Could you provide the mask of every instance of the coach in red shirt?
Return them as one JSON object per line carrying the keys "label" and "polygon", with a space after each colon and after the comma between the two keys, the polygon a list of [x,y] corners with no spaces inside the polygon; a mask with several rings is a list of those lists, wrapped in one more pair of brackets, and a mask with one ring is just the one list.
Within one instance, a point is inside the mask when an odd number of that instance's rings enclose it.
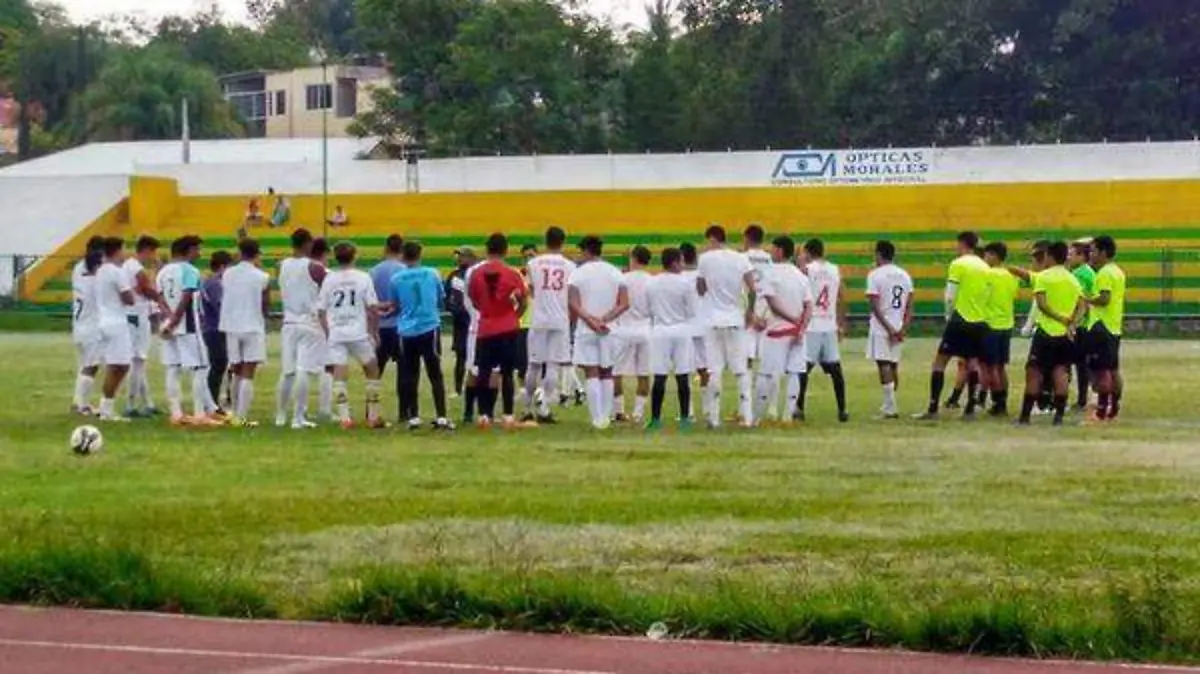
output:
{"label": "coach in red shirt", "polygon": [[520,317],[526,309],[526,286],[519,272],[506,264],[504,260],[508,250],[508,241],[503,234],[495,233],[488,240],[486,246],[488,260],[472,270],[467,289],[468,296],[479,313],[477,352],[478,375],[476,383],[480,412],[480,424],[487,424],[494,416],[496,400],[494,391],[488,386],[491,372],[498,370],[501,376],[501,393],[503,401],[504,425],[514,426],[515,392],[515,374],[518,364],[520,329]]}

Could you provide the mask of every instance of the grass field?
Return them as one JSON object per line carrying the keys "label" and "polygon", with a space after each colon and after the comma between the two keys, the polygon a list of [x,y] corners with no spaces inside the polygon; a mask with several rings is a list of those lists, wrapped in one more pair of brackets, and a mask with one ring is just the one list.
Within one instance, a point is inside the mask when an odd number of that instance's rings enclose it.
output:
{"label": "grass field", "polygon": [[[632,633],[663,620],[675,635],[1056,656],[1200,661],[1200,419],[1200,345],[1188,342],[1130,342],[1125,346],[1126,414],[1118,426],[1015,429],[1005,423],[946,421],[932,426],[872,422],[880,393],[857,340],[845,344],[854,422],[835,424],[828,383],[814,379],[809,425],[791,430],[647,435],[633,428],[594,434],[573,409],[560,427],[512,434],[466,430],[453,437],[390,432],[174,431],[157,421],[107,429],[104,454],[79,460],[67,450],[73,355],[67,335],[0,334],[5,366],[0,391],[0,600],[260,616]],[[932,341],[910,346],[902,403],[909,412],[922,408]],[[259,419],[270,419],[275,371],[269,368],[258,384]]]}

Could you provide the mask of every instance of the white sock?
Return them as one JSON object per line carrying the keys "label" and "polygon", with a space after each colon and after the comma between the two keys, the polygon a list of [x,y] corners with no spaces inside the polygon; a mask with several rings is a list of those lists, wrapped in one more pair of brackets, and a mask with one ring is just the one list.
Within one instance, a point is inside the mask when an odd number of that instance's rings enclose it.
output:
{"label": "white sock", "polygon": [[151,393],[148,374],[148,365],[146,361],[142,359],[141,365],[140,375],[138,379],[139,385],[139,394],[146,408],[154,408],[155,406]]}
{"label": "white sock", "polygon": [[115,399],[105,397],[101,401],[99,411],[101,418],[110,418],[115,416]]}
{"label": "white sock", "polygon": [[792,374],[787,377],[786,393],[787,399],[787,409],[785,413],[785,419],[790,419],[793,413],[796,411],[799,399],[800,385],[800,379],[799,375]]}
{"label": "white sock", "polygon": [[897,409],[896,406],[895,394],[896,390],[895,383],[882,384],[883,398],[883,413],[888,415],[895,414]]}
{"label": "white sock", "polygon": [[299,373],[295,386],[294,409],[294,414],[293,419],[298,422],[307,420],[308,401],[310,388],[310,376],[306,373]]}
{"label": "white sock", "polygon": [[545,416],[550,416],[550,405],[557,402],[559,386],[560,367],[556,364],[547,364],[545,376],[543,380],[543,386],[544,392],[542,404],[539,413]]}
{"label": "white sock", "polygon": [[647,399],[645,396],[636,396],[633,411],[633,418],[636,420],[640,420],[644,418]]}
{"label": "white sock", "polygon": [[533,402],[535,399],[535,392],[540,382],[535,373],[539,373],[541,365],[536,363],[529,363],[522,393],[522,402],[526,411],[533,412]]}
{"label": "white sock", "polygon": [[778,377],[773,377],[768,393],[768,397],[765,412],[766,416],[759,415],[760,419],[770,418],[771,419],[780,419],[779,407],[780,393],[780,382]]}
{"label": "white sock", "polygon": [[[626,408],[624,395],[615,395],[612,402],[612,410],[614,414],[619,414],[624,416]],[[611,379],[606,381],[612,381]]]}
{"label": "white sock", "polygon": [[292,393],[295,382],[296,376],[293,372],[293,374],[282,374],[277,385],[276,398],[276,420],[286,420],[292,400]]}
{"label": "white sock", "polygon": [[593,426],[601,426],[605,420],[605,416],[603,401],[603,387],[601,382],[598,378],[594,379],[589,378],[587,381],[587,405]]}
{"label": "white sock", "polygon": [[368,420],[373,422],[380,420],[380,406],[382,383],[380,380],[367,380],[366,385],[366,412]]}
{"label": "white sock", "polygon": [[229,395],[231,407],[230,411],[237,417],[238,401],[240,391],[241,377],[237,375],[233,375],[230,379],[229,384]]}
{"label": "white sock", "polygon": [[145,366],[144,361],[134,359],[131,363],[130,370],[127,379],[127,407],[130,409],[136,409],[138,398],[141,392],[141,373]]}
{"label": "white sock", "polygon": [[603,414],[602,419],[608,420],[612,418],[614,410],[613,408],[614,402],[614,383],[613,379],[601,379],[601,390],[603,410]]}
{"label": "white sock", "polygon": [[238,387],[237,408],[237,416],[242,419],[246,419],[251,409],[254,396],[254,383],[252,379],[242,378]]}
{"label": "white sock", "polygon": [[347,382],[339,380],[333,382],[332,387],[333,397],[335,401],[337,409],[338,419],[345,422],[352,420],[349,399]]}
{"label": "white sock", "polygon": [[743,425],[752,425],[754,421],[752,383],[749,374],[737,375],[737,380],[739,395],[739,407]]}
{"label": "white sock", "polygon": [[166,395],[171,416],[182,416],[182,397],[181,370],[180,366],[173,365],[167,367],[166,374]]}
{"label": "white sock", "polygon": [[74,393],[74,400],[73,404],[78,408],[87,407],[91,391],[95,381],[94,377],[80,373],[77,376]]}
{"label": "white sock", "polygon": [[721,423],[721,404],[720,404],[722,385],[722,377],[714,374],[710,379],[706,392],[708,407],[707,411],[709,423],[714,426],[719,426]]}
{"label": "white sock", "polygon": [[583,390],[583,384],[580,380],[577,367],[570,366],[565,369],[565,378],[564,391],[569,395],[573,395]]}
{"label": "white sock", "polygon": [[755,397],[754,414],[756,418],[764,418],[770,404],[771,394],[770,392],[772,388],[778,389],[775,377],[769,375],[759,374],[757,377],[757,389]]}
{"label": "white sock", "polygon": [[193,404],[193,410],[194,416],[199,417],[206,415],[209,411],[209,402],[210,394],[207,384],[207,380],[209,372],[209,368],[195,369],[192,373],[191,392]]}
{"label": "white sock", "polygon": [[325,417],[333,417],[334,382],[333,376],[327,372],[322,372],[319,376],[319,414]]}

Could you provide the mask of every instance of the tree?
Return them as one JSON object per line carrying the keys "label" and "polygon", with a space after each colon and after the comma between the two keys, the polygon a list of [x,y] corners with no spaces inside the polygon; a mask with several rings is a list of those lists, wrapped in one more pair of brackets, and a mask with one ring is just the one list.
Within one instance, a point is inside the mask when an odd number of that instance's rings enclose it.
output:
{"label": "tree", "polygon": [[219,75],[252,70],[284,70],[302,66],[309,62],[307,43],[301,32],[294,26],[281,22],[270,23],[260,29],[226,23],[217,9],[210,12],[197,14],[190,18],[175,16],[166,17],[159,22],[150,44],[172,47],[183,53],[188,60],[205,65]]}
{"label": "tree", "polygon": [[683,114],[681,95],[684,85],[680,80],[674,59],[674,37],[672,33],[670,3],[666,0],[656,0],[655,5],[647,8],[649,26],[647,31],[632,35],[630,42],[632,61],[623,76],[625,134],[634,147],[640,150],[682,149],[680,124]]}

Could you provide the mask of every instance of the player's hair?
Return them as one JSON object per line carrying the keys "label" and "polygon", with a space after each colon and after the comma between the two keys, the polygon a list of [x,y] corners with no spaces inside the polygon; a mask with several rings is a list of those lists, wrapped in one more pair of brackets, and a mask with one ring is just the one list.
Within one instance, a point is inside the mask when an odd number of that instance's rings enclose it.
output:
{"label": "player's hair", "polygon": [[172,257],[181,257],[184,253],[186,241],[186,237],[179,237],[172,241],[170,248],[170,253]]}
{"label": "player's hair", "polygon": [[247,261],[251,261],[258,258],[261,253],[260,245],[257,240],[250,238],[244,238],[238,243],[238,248],[241,259]]}
{"label": "player's hair", "polygon": [[486,251],[488,255],[502,256],[507,254],[508,250],[508,239],[504,234],[497,232],[488,237],[486,244]]}
{"label": "player's hair", "polygon": [[685,242],[679,246],[679,251],[685,265],[691,266],[697,264],[698,255],[698,251],[693,243]]}
{"label": "player's hair", "polygon": [[334,247],[334,255],[337,262],[342,265],[350,265],[355,261],[356,255],[356,247],[351,242],[339,242]]}
{"label": "player's hair", "polygon": [[531,243],[527,243],[522,246],[521,250],[522,254],[530,252],[537,252],[537,248],[536,244]]}
{"label": "player's hair", "polygon": [[103,252],[105,243],[105,238],[100,236],[93,236],[88,241],[86,245],[86,252]]}
{"label": "player's hair", "polygon": [[423,249],[421,243],[414,241],[407,241],[403,247],[403,258],[405,262],[415,262],[421,259]]}
{"label": "player's hair", "polygon": [[786,236],[778,236],[773,241],[773,246],[780,250],[783,254],[783,258],[790,260],[795,256],[795,244],[794,240]]}
{"label": "player's hair", "polygon": [[880,240],[875,245],[875,252],[876,256],[888,262],[894,261],[896,252],[896,247],[891,241],[885,240]]}
{"label": "player's hair", "polygon": [[747,243],[758,246],[762,244],[765,239],[765,233],[764,228],[756,224],[752,224],[745,229],[743,233],[744,238]]}
{"label": "player's hair", "polygon": [[1097,236],[1093,241],[1093,245],[1097,251],[1103,254],[1106,258],[1111,260],[1116,257],[1117,251],[1117,245],[1113,237],[1106,235]]}
{"label": "player's hair", "polygon": [[161,247],[159,240],[150,235],[142,235],[136,242],[135,251],[139,253],[156,250]]}
{"label": "player's hair", "polygon": [[89,250],[84,258],[84,265],[88,273],[93,273],[100,267],[103,262],[104,254],[102,250]]}
{"label": "player's hair", "polygon": [[725,243],[727,239],[727,235],[725,230],[721,225],[710,225],[705,232],[705,240],[714,240],[720,243]]}
{"label": "player's hair", "polygon": [[387,237],[385,244],[385,249],[388,254],[393,255],[402,254],[404,243],[403,237],[397,234],[392,234]]}
{"label": "player's hair", "polygon": [[232,257],[229,252],[222,250],[213,253],[210,258],[209,267],[211,271],[218,272],[232,264]]}
{"label": "player's hair", "polygon": [[294,250],[298,250],[313,242],[314,238],[312,233],[308,230],[304,228],[299,228],[292,233],[291,238],[291,243]]}
{"label": "player's hair", "polygon": [[329,253],[330,247],[327,239],[321,237],[313,239],[310,254],[313,257],[323,257]]}
{"label": "player's hair", "polygon": [[580,250],[594,257],[601,257],[603,250],[603,242],[598,236],[588,235],[583,238],[579,245]]}
{"label": "player's hair", "polygon": [[631,250],[630,257],[643,266],[650,264],[652,257],[651,251],[646,247],[642,245],[637,245]]}
{"label": "player's hair", "polygon": [[661,261],[664,269],[669,269],[681,260],[682,256],[681,251],[675,248],[665,248],[661,254]]}
{"label": "player's hair", "polygon": [[810,257],[818,259],[823,258],[825,254],[825,247],[823,241],[817,238],[812,238],[805,242],[804,249]]}
{"label": "player's hair", "polygon": [[124,240],[119,237],[109,237],[104,239],[103,250],[105,257],[111,257],[120,252],[124,247]]}
{"label": "player's hair", "polygon": [[957,242],[965,246],[973,251],[977,251],[980,243],[980,238],[977,233],[970,231],[965,231],[958,234],[956,238]]}
{"label": "player's hair", "polygon": [[563,248],[566,238],[566,234],[564,230],[557,226],[552,226],[547,229],[545,236],[545,240],[546,246],[550,249],[555,250]]}
{"label": "player's hair", "polygon": [[984,252],[993,254],[1002,262],[1006,260],[1008,255],[1008,250],[1006,245],[1001,242],[994,242],[987,244],[984,248]]}
{"label": "player's hair", "polygon": [[1067,243],[1063,241],[1054,241],[1048,248],[1047,252],[1056,264],[1063,264],[1068,260],[1069,248]]}
{"label": "player's hair", "polygon": [[1093,245],[1082,241],[1078,241],[1070,244],[1071,250],[1081,255],[1086,259]]}

